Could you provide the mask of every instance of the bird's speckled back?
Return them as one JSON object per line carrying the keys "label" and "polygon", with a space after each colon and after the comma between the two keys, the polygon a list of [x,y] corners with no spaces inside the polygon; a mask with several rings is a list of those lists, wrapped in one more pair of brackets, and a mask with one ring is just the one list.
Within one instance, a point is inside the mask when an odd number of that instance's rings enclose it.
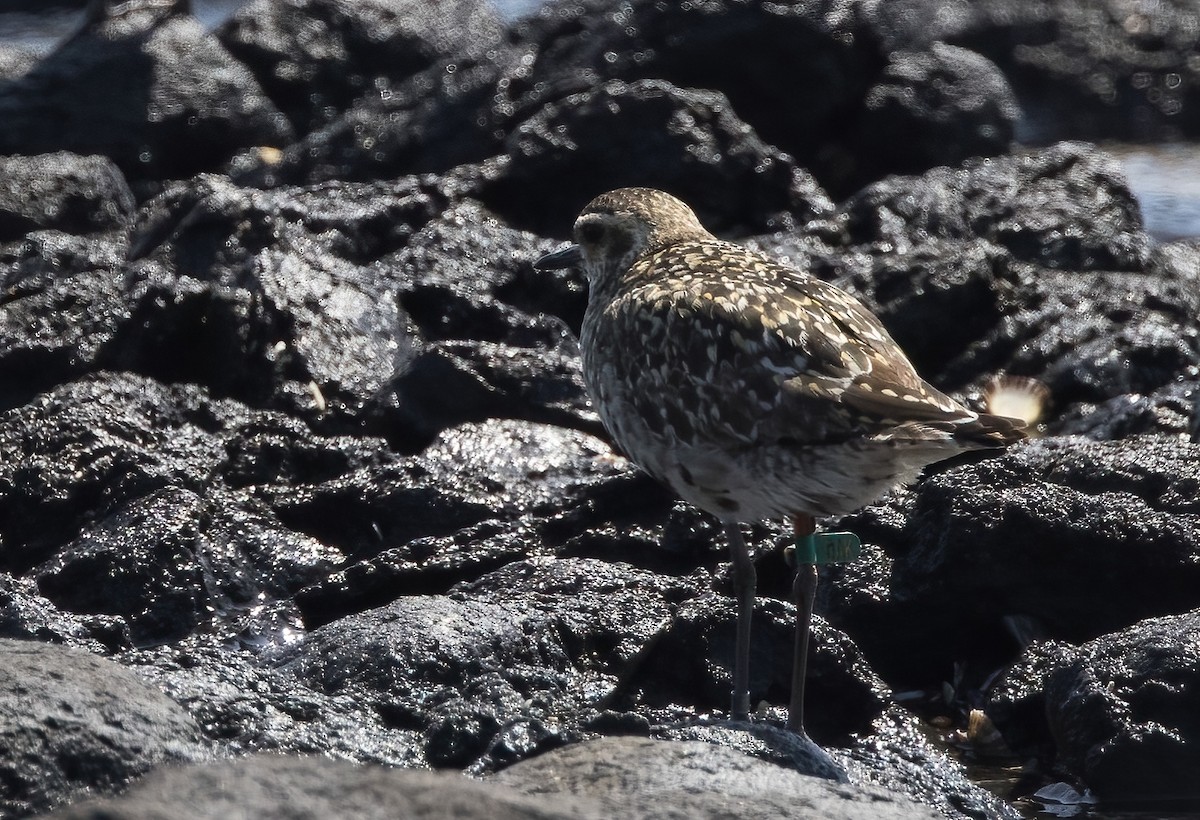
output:
{"label": "bird's speckled back", "polygon": [[830,284],[750,249],[712,237],[685,204],[663,192],[633,187],[597,196],[576,221],[575,234],[591,287],[581,340],[585,379],[601,417],[621,448],[634,460],[695,504],[718,514],[763,517],[801,512],[824,514],[850,511],[898,481],[910,480],[922,466],[966,449],[1002,445],[1020,437],[1018,421],[976,414],[923,381],[876,317],[853,297]]}

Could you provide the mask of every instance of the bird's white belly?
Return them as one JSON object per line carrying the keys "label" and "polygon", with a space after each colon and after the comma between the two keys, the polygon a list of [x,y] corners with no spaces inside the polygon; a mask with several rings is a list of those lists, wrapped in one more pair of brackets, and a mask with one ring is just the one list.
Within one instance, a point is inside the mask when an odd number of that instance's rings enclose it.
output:
{"label": "bird's white belly", "polygon": [[697,416],[710,410],[696,379],[684,380],[682,389],[659,370],[617,368],[618,356],[596,356],[597,350],[611,350],[627,342],[601,331],[589,315],[584,322],[584,376],[595,408],[623,454],[689,502],[726,521],[751,521],[802,514],[818,516],[841,515],[862,507],[896,484],[912,480],[929,459],[907,447],[863,439],[805,446],[763,439],[712,423],[699,424],[677,419],[686,412]]}
{"label": "bird's white belly", "polygon": [[681,441],[669,430],[661,434],[642,422],[641,417],[617,397],[609,397],[599,414],[619,447],[632,461],[690,503],[724,520],[747,522],[806,513],[817,517],[846,514],[866,505],[896,485],[912,482],[930,459],[905,447],[895,447],[880,443],[864,447],[861,442],[806,446],[748,446],[731,449],[709,441]]}

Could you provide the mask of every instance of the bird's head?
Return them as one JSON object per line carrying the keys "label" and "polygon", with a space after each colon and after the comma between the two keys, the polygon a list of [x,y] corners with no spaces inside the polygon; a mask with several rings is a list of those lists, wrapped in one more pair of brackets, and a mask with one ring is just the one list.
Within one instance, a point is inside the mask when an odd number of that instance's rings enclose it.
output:
{"label": "bird's head", "polygon": [[574,244],[538,259],[533,266],[541,271],[577,266],[582,268],[594,293],[616,279],[640,258],[687,239],[710,237],[692,210],[678,198],[658,190],[646,188],[622,188],[598,196],[585,207],[575,222],[573,229]]}

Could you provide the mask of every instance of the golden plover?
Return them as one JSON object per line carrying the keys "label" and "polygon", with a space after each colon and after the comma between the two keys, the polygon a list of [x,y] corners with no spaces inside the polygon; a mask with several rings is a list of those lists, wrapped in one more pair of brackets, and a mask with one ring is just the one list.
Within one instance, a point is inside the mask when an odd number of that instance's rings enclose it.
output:
{"label": "golden plover", "polygon": [[[739,245],[717,239],[704,229],[691,209],[676,197],[651,188],[624,188],[595,197],[573,224],[574,244],[534,262],[542,270],[581,265],[591,286],[581,337],[584,378],[596,410],[620,449],[635,463],[691,503],[721,519],[729,544],[738,609],[732,704],[733,719],[749,718],[749,638],[757,575],[738,523],[790,516],[800,538],[815,533],[814,517],[845,514],[867,504],[893,486],[913,480],[925,466],[967,450],[1002,447],[1023,437],[1021,420],[973,412],[922,380],[876,317],[854,298],[833,285]],[[798,550],[796,651],[789,726],[803,734],[803,696],[816,567],[811,545],[806,555]]]}

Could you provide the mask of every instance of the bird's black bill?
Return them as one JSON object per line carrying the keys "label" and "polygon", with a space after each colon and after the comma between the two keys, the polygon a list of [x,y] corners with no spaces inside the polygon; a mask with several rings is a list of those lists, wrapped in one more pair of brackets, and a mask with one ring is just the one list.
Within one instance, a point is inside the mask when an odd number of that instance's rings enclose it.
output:
{"label": "bird's black bill", "polygon": [[577,245],[570,245],[564,248],[541,257],[533,263],[534,269],[542,271],[555,270],[578,266],[581,262],[581,248]]}

